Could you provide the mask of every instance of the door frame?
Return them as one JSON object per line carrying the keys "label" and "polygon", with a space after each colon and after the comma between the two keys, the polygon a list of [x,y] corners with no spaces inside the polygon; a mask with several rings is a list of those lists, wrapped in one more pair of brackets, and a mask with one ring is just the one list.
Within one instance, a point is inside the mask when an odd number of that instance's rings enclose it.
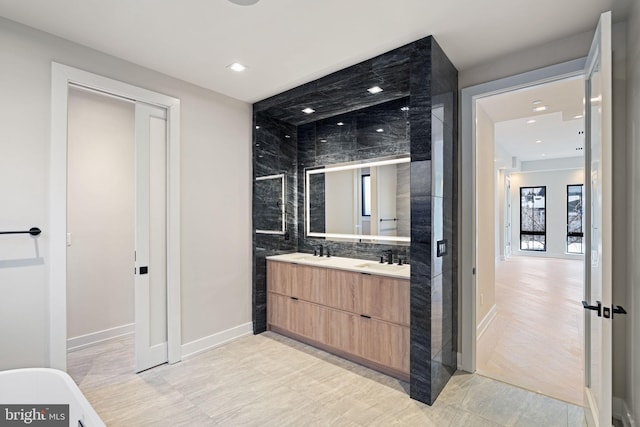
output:
{"label": "door frame", "polygon": [[502,244],[502,249],[504,254],[503,261],[512,256],[512,231],[511,224],[512,220],[511,197],[511,179],[510,175],[503,176],[504,182],[504,205],[503,214],[504,220],[501,226],[504,234]]}
{"label": "door frame", "polygon": [[476,162],[476,129],[475,125],[476,101],[481,98],[558,80],[584,75],[586,57],[519,74],[474,86],[461,89],[461,112],[460,179],[460,188],[459,225],[460,231],[459,271],[461,296],[460,301],[460,310],[461,340],[459,369],[472,373],[476,371],[476,313],[477,295],[475,271],[477,267],[477,213],[476,180],[477,167]]}
{"label": "door frame", "polygon": [[172,364],[181,360],[180,256],[181,252],[180,239],[180,100],[175,98],[52,61],[51,100],[51,128],[49,194],[49,219],[48,244],[50,261],[49,266],[49,366],[66,371],[67,365],[67,305],[66,301],[67,283],[67,253],[66,244],[67,222],[67,108],[69,84],[81,86],[103,93],[158,106],[167,110],[167,278],[167,319],[168,361]]}

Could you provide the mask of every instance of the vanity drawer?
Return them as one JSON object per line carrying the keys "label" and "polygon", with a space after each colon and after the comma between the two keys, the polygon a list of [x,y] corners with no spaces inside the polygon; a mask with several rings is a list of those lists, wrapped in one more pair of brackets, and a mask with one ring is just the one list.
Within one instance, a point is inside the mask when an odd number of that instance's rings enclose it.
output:
{"label": "vanity drawer", "polygon": [[321,304],[326,304],[326,293],[327,269],[309,266],[294,264],[290,264],[290,270],[292,278],[291,285],[291,295],[305,301],[313,302]]}
{"label": "vanity drawer", "polygon": [[292,283],[295,279],[295,272],[292,268],[293,264],[279,262],[267,261],[267,275],[266,279],[267,285],[267,291],[277,293],[283,295],[291,295]]}
{"label": "vanity drawer", "polygon": [[361,313],[383,320],[409,326],[410,310],[410,285],[409,280],[401,279],[397,279],[375,275],[363,275],[362,284]]}
{"label": "vanity drawer", "polygon": [[327,272],[327,278],[325,295],[326,305],[332,307],[351,312],[361,314],[362,288],[362,280],[363,274],[333,269]]}

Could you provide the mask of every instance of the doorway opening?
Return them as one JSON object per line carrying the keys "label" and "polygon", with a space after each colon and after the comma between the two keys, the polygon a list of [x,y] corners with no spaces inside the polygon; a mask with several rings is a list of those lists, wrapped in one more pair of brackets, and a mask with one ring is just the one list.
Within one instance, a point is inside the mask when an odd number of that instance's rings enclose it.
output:
{"label": "doorway opening", "polygon": [[476,369],[480,374],[558,399],[582,406],[584,389],[584,344],[583,310],[580,302],[583,293],[582,190],[584,183],[584,118],[583,114],[584,78],[577,76],[485,97],[476,100],[477,232],[478,258],[477,276],[477,340]]}
{"label": "doorway opening", "polygon": [[[131,261],[128,274],[135,273],[135,313],[151,318],[148,307],[136,300],[141,286],[148,286],[150,273],[158,254],[163,254],[166,266],[161,267],[165,300],[159,303],[166,317],[165,323],[150,319],[152,323],[161,324],[162,333],[144,336],[136,331],[135,337],[143,336],[150,355],[158,349],[155,340],[164,340],[164,361],[175,364],[181,357],[180,318],[180,273],[179,136],[180,100],[60,64],[52,63],[52,116],[51,151],[51,193],[49,234],[50,266],[50,367],[67,370],[68,323],[67,308],[67,289],[70,276],[67,271],[67,243],[73,243],[73,235],[68,235],[69,191],[67,177],[68,168],[69,104],[70,87],[77,87],[124,102],[133,102],[135,107],[136,192],[135,223],[143,225],[135,228],[135,253],[122,254]],[[126,333],[131,324],[126,324],[100,331],[97,337]],[[162,170],[163,176],[160,180],[161,190],[149,172],[151,167]],[[149,144],[154,134],[162,139],[162,144]],[[153,111],[163,111],[162,123],[159,127],[156,118],[159,113]],[[160,157],[152,150],[159,145],[161,149]],[[136,370],[141,370],[137,363],[140,358],[136,355]],[[149,214],[150,209],[160,214],[155,216]],[[152,244],[159,237],[162,245]],[[130,246],[130,242],[120,246],[125,248]],[[135,321],[137,329],[143,323]],[[146,146],[137,142],[147,140]],[[150,236],[154,229],[161,231]],[[159,157],[161,162],[153,164]],[[136,341],[136,352],[140,347]],[[165,222],[157,221],[160,216]]]}
{"label": "doorway opening", "polygon": [[[134,300],[133,255],[135,248],[135,152],[135,102],[106,95],[70,85],[68,95],[67,265],[67,304],[68,368],[77,383],[81,384],[94,370],[91,366],[99,363],[113,372],[130,371],[133,367],[134,356],[135,310]],[[103,351],[95,352],[95,346],[100,342],[110,344]],[[118,351],[127,354],[126,358],[113,357]],[[90,356],[80,358],[84,353]]]}
{"label": "doorway opening", "polygon": [[[123,343],[121,351],[132,356],[121,366],[125,371],[134,367],[136,372],[167,362],[166,203],[166,110],[161,108],[98,92],[71,84],[68,91],[67,270],[67,329],[69,350],[78,350],[117,338]],[[133,335],[135,339],[124,340],[125,335]],[[102,354],[108,360],[118,359]]]}
{"label": "doorway opening", "polygon": [[[462,92],[461,201],[469,209],[461,209],[461,225],[469,231],[462,233],[460,266],[462,339],[460,368],[470,372],[483,371],[489,358],[479,340],[496,343],[500,334],[491,334],[490,325],[500,318],[498,300],[508,298],[501,291],[501,286],[512,291],[546,283],[539,276],[542,271],[561,271],[551,266],[553,262],[569,264],[567,275],[578,281],[578,295],[571,303],[580,305],[583,264],[583,256],[567,254],[567,241],[558,242],[558,236],[564,239],[567,234],[567,188],[559,190],[553,180],[553,203],[547,196],[547,184],[535,181],[546,174],[569,174],[570,168],[583,178],[583,172],[576,172],[584,163],[579,145],[583,143],[581,115],[583,107],[585,59],[580,59],[461,90]],[[572,146],[565,147],[564,154],[554,156],[553,151],[540,150],[551,137],[529,135],[537,124],[539,129],[552,125],[554,121],[559,125],[573,122],[577,127],[571,131]],[[563,113],[562,102],[553,96],[563,82],[575,84],[579,90],[577,111]],[[516,316],[544,300],[540,290],[529,289],[531,296],[524,292],[523,300],[507,304],[504,316],[511,310]],[[510,347],[510,354],[528,341],[522,331],[524,324],[510,322],[510,329],[519,341]],[[507,142],[495,149],[495,137],[506,134],[511,142],[521,141],[523,152],[512,154]],[[525,376],[534,376],[526,358],[514,357]],[[538,391],[539,387],[495,375],[499,379]],[[545,288],[554,299],[553,304],[559,299],[559,288],[554,284]],[[535,274],[523,270],[528,266],[518,262],[527,260],[547,266],[529,267]],[[582,329],[578,326],[579,334],[576,340],[582,354]],[[554,211],[552,223],[544,223],[552,206]],[[512,102],[500,102],[498,95],[512,98]],[[584,367],[583,359],[578,359],[577,369]],[[499,357],[492,361],[494,365],[502,365]],[[583,376],[577,371],[576,381],[583,381]],[[574,325],[580,321],[582,313],[578,312]],[[546,334],[553,337],[554,331],[547,330]],[[482,146],[481,139],[491,141]],[[563,292],[572,287],[564,285]],[[571,402],[567,397],[556,396]],[[516,108],[518,98],[521,106]],[[535,170],[542,165],[544,170]]]}

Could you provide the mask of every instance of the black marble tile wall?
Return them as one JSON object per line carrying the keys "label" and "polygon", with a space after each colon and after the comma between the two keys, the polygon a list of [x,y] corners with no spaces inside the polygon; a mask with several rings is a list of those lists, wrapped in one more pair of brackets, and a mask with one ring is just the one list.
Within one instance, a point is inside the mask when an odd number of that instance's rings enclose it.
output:
{"label": "black marble tile wall", "polygon": [[[309,227],[313,232],[320,233],[326,233],[325,224],[326,224],[325,217],[326,208],[325,205],[325,177],[323,173],[310,175],[308,186],[310,189],[311,196],[309,198]],[[301,217],[304,218],[304,207],[303,209]],[[302,181],[306,178],[302,175]]]}
{"label": "black marble tile wall", "polygon": [[[457,72],[433,38],[428,37],[254,104],[254,177],[285,173],[287,177],[287,233],[283,235],[254,234],[254,283],[253,306],[254,333],[264,331],[266,324],[266,256],[293,251],[312,253],[320,244],[338,256],[377,260],[387,249],[411,264],[410,393],[412,398],[432,404],[456,368],[457,336]],[[411,155],[411,163],[400,166],[407,169],[410,180],[398,180],[397,205],[410,205],[410,214],[398,220],[397,228],[411,234],[411,244],[380,244],[363,241],[339,241],[307,237],[305,231],[305,169],[400,155]],[[260,216],[272,202],[264,192],[254,191],[254,224],[261,224]],[[313,232],[325,227],[324,209],[316,208],[311,218]],[[313,182],[315,197],[310,203],[322,206],[325,182],[321,179]],[[379,85],[384,91],[372,95],[366,89]],[[445,242],[446,252],[437,256],[438,242]],[[316,111],[306,115],[301,110],[308,107]]]}
{"label": "black marble tile wall", "polygon": [[[409,95],[409,79],[410,53],[413,48],[411,44],[393,50],[384,54],[328,75],[319,79],[266,99],[254,104],[254,111],[261,112],[281,121],[297,125],[313,122],[371,106],[387,100],[395,99]],[[379,94],[371,94],[366,90],[375,86],[380,86],[385,90]],[[301,112],[304,108],[312,108],[316,112],[308,115]]]}
{"label": "black marble tile wall", "polygon": [[441,314],[439,318],[432,318],[432,324],[438,323],[442,333],[442,339],[438,346],[432,346],[432,380],[431,385],[433,402],[457,368],[458,334],[458,282],[457,278],[458,260],[457,194],[458,160],[457,148],[458,144],[457,127],[458,97],[457,89],[458,85],[457,71],[438,44],[432,38],[432,82],[432,104],[443,114],[437,118],[443,122],[437,127],[443,131],[442,166],[442,196],[435,195],[442,198],[443,213],[441,222],[442,236],[447,245],[446,254],[442,256],[442,302],[440,306]]}
{"label": "black marble tile wall", "polygon": [[[252,318],[254,334],[266,331],[266,256],[296,251],[297,244],[297,135],[295,126],[279,121],[267,116],[254,112],[253,155],[253,256],[254,263],[253,268]],[[272,191],[265,191],[264,181],[256,181],[255,178],[269,176],[279,174],[285,174],[285,233],[281,235],[255,233],[265,226],[265,222],[270,222],[273,212],[264,212],[265,206],[274,206],[277,201],[271,200],[274,195]]]}
{"label": "black marble tile wall", "polygon": [[282,188],[283,190],[283,180],[276,175],[272,178],[264,177],[265,179],[256,179],[254,187],[254,195],[257,211],[261,213],[254,218],[254,226],[255,230],[274,231],[276,232],[282,229],[282,205],[284,202]]}
{"label": "black marble tile wall", "polygon": [[[409,128],[407,107],[409,99],[406,97],[349,112],[298,126],[298,150],[299,166],[298,173],[299,193],[302,199],[305,194],[305,169],[345,163],[405,155],[409,155]],[[403,262],[410,262],[410,249],[408,244],[377,244],[360,241],[340,242],[306,236],[305,223],[301,220],[298,231],[298,251],[311,253],[321,245],[328,248],[333,255],[373,260],[378,260],[385,251],[392,250],[395,258],[402,258]],[[311,209],[311,232],[321,232],[324,228],[324,209]],[[312,180],[314,197],[311,201],[312,206],[321,207],[324,202],[324,194],[315,190],[322,185],[317,181],[321,175],[316,175]],[[304,204],[301,200],[298,214],[300,218],[305,218]]]}
{"label": "black marble tile wall", "polygon": [[[411,281],[411,348],[410,357],[411,363],[410,394],[415,399],[432,404],[457,368],[457,230],[456,226],[457,158],[456,144],[457,108],[457,72],[432,37],[416,41],[411,64],[410,96],[411,148],[411,250],[412,258]],[[438,256],[438,244],[444,244],[444,253]]]}

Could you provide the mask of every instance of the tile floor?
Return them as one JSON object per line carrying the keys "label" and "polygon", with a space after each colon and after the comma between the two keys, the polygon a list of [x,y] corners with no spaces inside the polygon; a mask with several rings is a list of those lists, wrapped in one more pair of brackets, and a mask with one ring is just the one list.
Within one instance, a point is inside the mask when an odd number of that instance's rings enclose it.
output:
{"label": "tile floor", "polygon": [[108,426],[413,426],[563,426],[584,426],[584,413],[582,408],[477,375],[458,373],[451,380],[432,407],[408,398],[408,384],[274,333],[268,332],[260,335],[244,337],[223,346],[202,353],[174,365],[163,365],[139,374],[133,374],[133,338],[129,337],[69,353],[69,372],[91,403]]}

